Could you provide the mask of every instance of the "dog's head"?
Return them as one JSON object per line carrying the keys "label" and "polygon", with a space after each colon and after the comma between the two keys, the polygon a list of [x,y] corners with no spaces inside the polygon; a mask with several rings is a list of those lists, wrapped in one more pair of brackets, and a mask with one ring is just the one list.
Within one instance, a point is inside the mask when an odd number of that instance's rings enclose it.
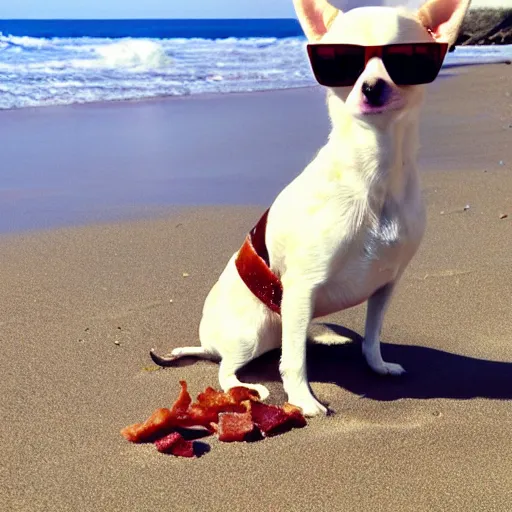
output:
{"label": "dog's head", "polygon": [[[402,8],[382,7],[361,7],[344,13],[323,0],[294,0],[295,8],[302,27],[310,43],[320,46],[326,44],[319,50],[329,52],[328,45],[354,45],[366,47],[362,65],[361,56],[339,54],[322,62],[321,66],[346,66],[347,73],[352,65],[357,71],[352,70],[352,83],[348,86],[338,86],[328,85],[329,95],[329,107],[333,122],[341,115],[350,115],[370,124],[380,123],[399,118],[402,113],[413,110],[422,103],[424,85],[397,85],[397,78],[404,69],[411,75],[409,66],[399,66],[396,56],[394,69],[384,55],[386,46],[413,43],[436,43],[454,44],[463,19],[471,0],[428,0],[416,13]],[[427,45],[426,50],[430,49],[432,45]],[[352,51],[361,51],[360,47]],[[396,46],[393,51],[399,51]],[[353,64],[358,59],[359,64]]]}

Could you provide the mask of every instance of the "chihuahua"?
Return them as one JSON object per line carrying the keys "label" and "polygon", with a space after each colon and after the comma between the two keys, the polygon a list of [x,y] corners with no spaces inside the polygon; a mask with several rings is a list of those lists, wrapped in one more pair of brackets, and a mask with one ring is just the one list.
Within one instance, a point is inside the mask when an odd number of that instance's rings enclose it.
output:
{"label": "chihuahua", "polygon": [[471,0],[429,0],[417,11],[388,7],[361,7],[343,13],[323,0],[294,0],[297,15],[308,41],[307,50],[313,74],[327,92],[327,104],[332,126],[328,140],[309,164],[277,197],[265,215],[264,242],[269,275],[278,283],[280,292],[278,308],[271,308],[250,282],[239,263],[241,250],[234,254],[206,298],[199,330],[201,347],[175,348],[169,357],[160,357],[151,349],[151,356],[157,364],[168,367],[181,357],[190,356],[220,361],[219,382],[224,391],[237,385],[256,389],[263,400],[268,396],[268,389],[260,384],[241,383],[235,373],[250,361],[268,351],[281,347],[280,372],[289,403],[301,408],[306,417],[328,412],[326,407],[316,399],[308,382],[306,364],[306,345],[308,328],[312,320],[368,301],[362,352],[370,368],[382,375],[401,375],[405,370],[398,364],[384,361],[381,354],[380,333],[390,300],[405,269],[419,247],[425,228],[425,212],[416,165],[418,145],[418,126],[425,85],[437,77],[448,49],[455,41]]}

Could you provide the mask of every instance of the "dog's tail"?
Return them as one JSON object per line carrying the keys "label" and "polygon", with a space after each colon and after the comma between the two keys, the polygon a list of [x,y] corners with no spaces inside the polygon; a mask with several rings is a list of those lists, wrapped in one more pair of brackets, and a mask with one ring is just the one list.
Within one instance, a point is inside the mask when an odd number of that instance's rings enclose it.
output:
{"label": "dog's tail", "polygon": [[150,356],[154,363],[163,367],[168,367],[175,366],[178,360],[185,357],[193,357],[199,359],[206,359],[214,361],[218,361],[219,359],[218,355],[203,347],[181,347],[173,350],[169,356],[159,356],[153,347],[150,351]]}

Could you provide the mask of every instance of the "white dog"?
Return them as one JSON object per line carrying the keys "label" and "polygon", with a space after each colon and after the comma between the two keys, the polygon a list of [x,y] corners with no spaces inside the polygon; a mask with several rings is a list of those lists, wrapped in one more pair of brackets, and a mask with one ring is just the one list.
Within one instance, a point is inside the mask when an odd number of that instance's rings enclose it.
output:
{"label": "white dog", "polygon": [[380,349],[380,333],[385,313],[394,290],[406,267],[417,250],[425,230],[425,214],[416,166],[418,121],[426,83],[437,76],[448,46],[453,45],[471,0],[429,0],[416,12],[387,7],[362,7],[343,13],[323,0],[294,0],[297,16],[309,41],[308,50],[313,71],[318,81],[327,87],[327,101],[332,127],[328,141],[305,170],[278,195],[268,213],[265,238],[269,267],[282,284],[280,314],[258,298],[241,277],[236,262],[239,252],[235,253],[206,299],[200,326],[201,347],[176,348],[168,359],[150,352],[157,365],[170,366],[178,357],[189,356],[220,360],[219,381],[223,390],[242,385],[256,389],[264,400],[269,392],[263,385],[241,383],[235,373],[251,360],[272,349],[282,347],[280,371],[289,402],[300,407],[307,417],[328,412],[314,397],[308,382],[306,368],[306,339],[310,320],[368,301],[363,353],[369,366],[379,374],[400,375],[405,371],[400,365],[384,361]]}

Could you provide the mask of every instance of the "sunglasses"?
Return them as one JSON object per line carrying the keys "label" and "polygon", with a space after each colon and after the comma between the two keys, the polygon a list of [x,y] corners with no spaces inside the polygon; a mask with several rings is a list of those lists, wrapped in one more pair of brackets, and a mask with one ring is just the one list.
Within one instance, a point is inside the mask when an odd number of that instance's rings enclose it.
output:
{"label": "sunglasses", "polygon": [[311,43],[306,46],[313,74],[319,84],[330,87],[340,87],[353,86],[365,68],[369,60],[375,57],[380,57],[390,77],[396,85],[403,86],[425,84],[434,81],[440,70],[448,49],[448,43],[419,43],[395,44],[380,46],[363,46],[347,44]]}

